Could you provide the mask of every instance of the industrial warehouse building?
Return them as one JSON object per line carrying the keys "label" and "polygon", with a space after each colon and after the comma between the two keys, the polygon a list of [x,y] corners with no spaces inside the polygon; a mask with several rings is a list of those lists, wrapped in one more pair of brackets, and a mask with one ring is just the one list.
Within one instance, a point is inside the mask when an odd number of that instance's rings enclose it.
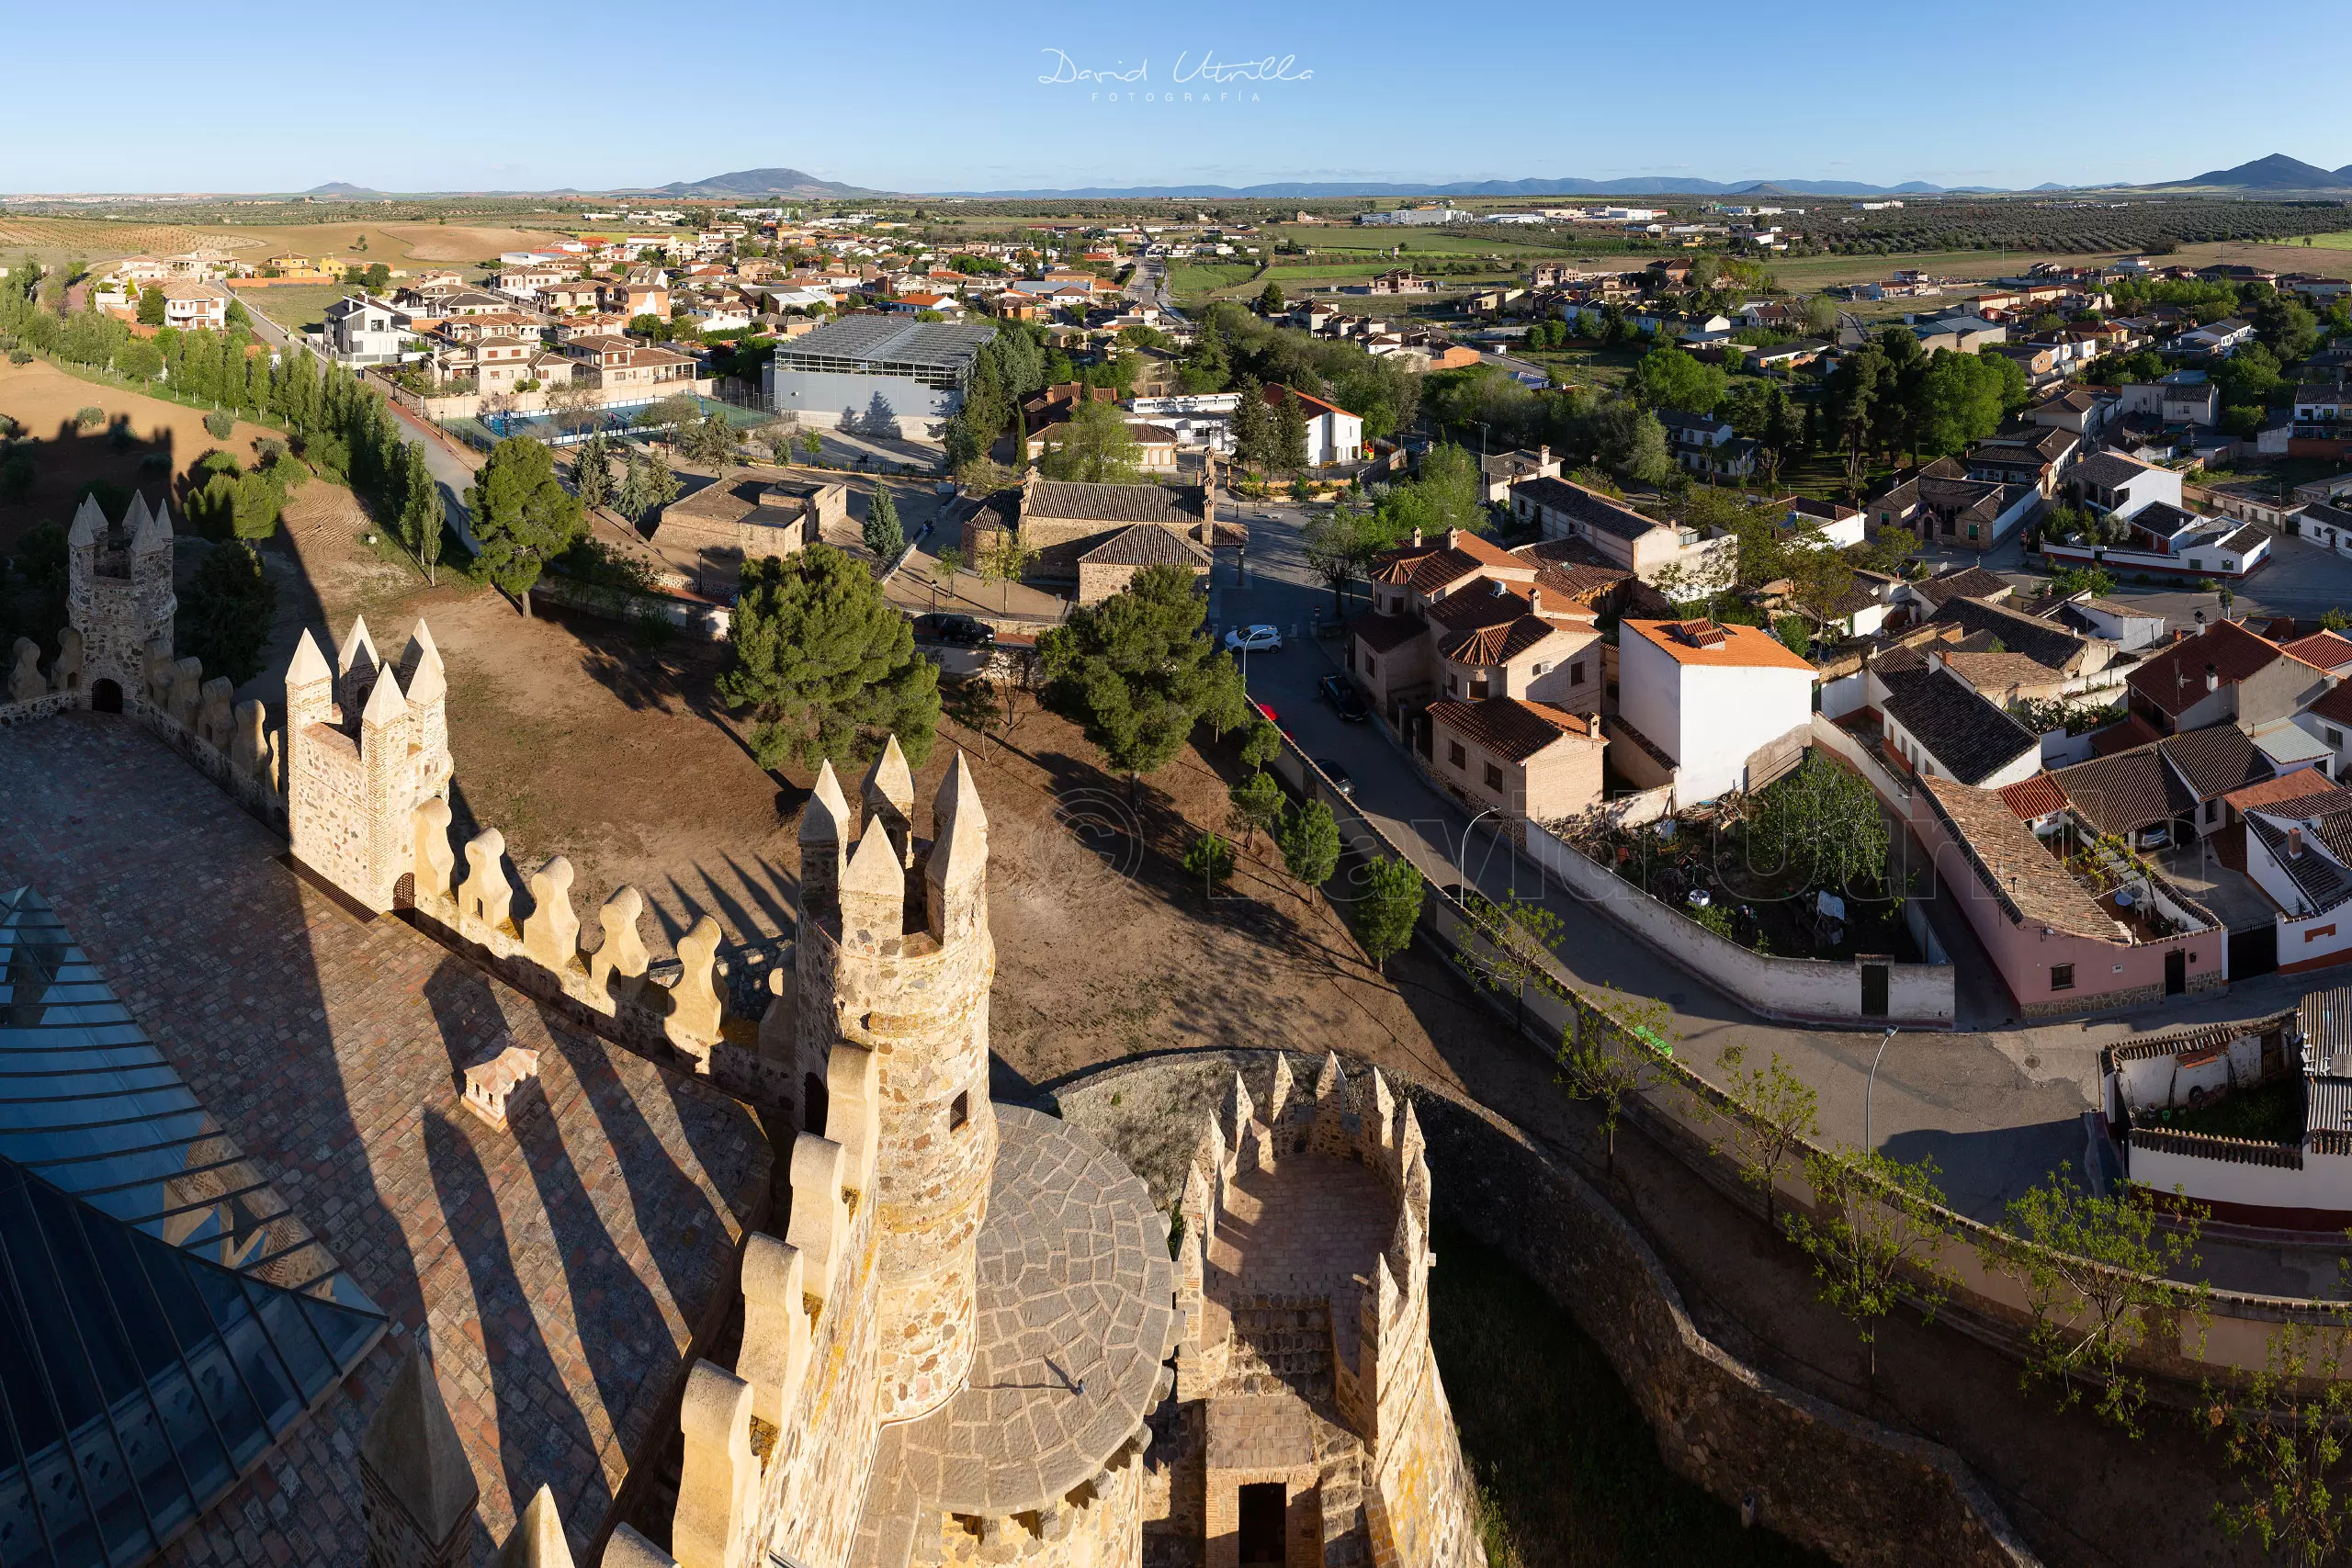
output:
{"label": "industrial warehouse building", "polygon": [[904,434],[936,436],[938,424],[959,408],[978,351],[996,334],[994,325],[914,321],[899,316],[853,315],[777,344],[764,378],[763,390],[775,412],[797,413],[804,423],[823,427],[838,423],[846,412],[864,419],[877,392],[895,412]]}

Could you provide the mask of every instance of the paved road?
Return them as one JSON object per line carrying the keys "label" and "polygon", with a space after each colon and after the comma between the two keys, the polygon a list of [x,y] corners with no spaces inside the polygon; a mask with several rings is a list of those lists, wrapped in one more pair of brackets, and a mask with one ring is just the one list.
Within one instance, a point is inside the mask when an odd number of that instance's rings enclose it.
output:
{"label": "paved road", "polygon": [[[1211,610],[1221,627],[1268,621],[1284,631],[1284,650],[1250,657],[1247,675],[1252,697],[1272,707],[1311,757],[1334,759],[1353,777],[1355,801],[1434,879],[1542,899],[1563,921],[1556,956],[1579,982],[1662,999],[1674,1009],[1685,1061],[1718,1079],[1723,1049],[1741,1044],[1753,1063],[1778,1052],[1820,1094],[1823,1132],[1833,1141],[1860,1145],[1865,1138],[1899,1157],[1933,1156],[1955,1207],[1984,1220],[1997,1219],[2007,1203],[2061,1166],[2080,1172],[2087,1145],[2082,1114],[2095,1104],[2099,1047],[2128,1034],[2203,1020],[2241,1017],[2291,1004],[2293,985],[2278,976],[2241,985],[2227,996],[2168,1007],[2148,1015],[2026,1028],[1982,1027],[1955,1032],[1852,1032],[1766,1021],[1644,945],[1600,910],[1549,883],[1507,842],[1424,783],[1377,724],[1345,724],[1315,695],[1316,681],[1337,666],[1309,634],[1315,616],[1332,615],[1332,596],[1306,572],[1297,541],[1304,508],[1251,508],[1252,539],[1241,584],[1221,566]],[[2208,1247],[2215,1280],[2240,1288],[2305,1293],[2315,1279],[2333,1280],[2333,1260],[2317,1272],[2277,1249]],[[1964,1023],[2006,1012],[2007,999],[1955,909],[1933,911],[1939,931],[1962,957]],[[1867,1089],[1871,1058],[1885,1044],[1873,1092]]]}

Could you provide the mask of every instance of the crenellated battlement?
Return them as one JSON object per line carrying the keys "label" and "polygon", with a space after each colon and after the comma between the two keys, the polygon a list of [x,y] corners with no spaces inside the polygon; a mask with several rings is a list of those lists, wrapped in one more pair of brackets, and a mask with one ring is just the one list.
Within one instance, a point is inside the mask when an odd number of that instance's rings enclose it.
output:
{"label": "crenellated battlement", "polygon": [[405,692],[399,673],[379,659],[363,617],[355,620],[331,670],[309,629],[304,631],[286,673],[288,828],[295,856],[365,908],[389,912],[401,900],[401,883],[413,870],[415,811],[424,801],[446,796],[454,768],[447,747],[446,676],[437,649],[421,620],[412,636],[404,663],[411,671]]}

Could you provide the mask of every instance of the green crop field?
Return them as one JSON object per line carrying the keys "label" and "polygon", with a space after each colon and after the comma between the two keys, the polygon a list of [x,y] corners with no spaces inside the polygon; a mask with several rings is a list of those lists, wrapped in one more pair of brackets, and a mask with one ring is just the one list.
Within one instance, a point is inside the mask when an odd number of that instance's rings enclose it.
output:
{"label": "green crop field", "polygon": [[1248,282],[1256,275],[1257,267],[1251,264],[1232,264],[1212,265],[1177,264],[1170,269],[1169,288],[1179,299],[1189,300],[1206,297],[1214,291],[1235,287]]}
{"label": "green crop field", "polygon": [[295,284],[233,291],[250,311],[258,313],[288,331],[300,333],[322,325],[325,310],[348,292],[343,284]]}

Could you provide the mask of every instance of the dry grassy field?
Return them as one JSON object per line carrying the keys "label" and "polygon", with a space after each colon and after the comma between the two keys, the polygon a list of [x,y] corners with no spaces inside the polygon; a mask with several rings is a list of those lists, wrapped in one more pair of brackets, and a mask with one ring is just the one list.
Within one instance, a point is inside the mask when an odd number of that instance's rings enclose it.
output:
{"label": "dry grassy field", "polygon": [[79,258],[94,264],[133,254],[170,254],[204,245],[222,249],[247,262],[287,252],[310,257],[331,256],[342,264],[380,262],[401,270],[420,264],[463,264],[492,258],[503,251],[541,248],[564,236],[552,231],[497,226],[407,222],[207,226],[200,229],[170,224],[114,222],[101,219],[0,218],[0,257],[29,252],[47,264]]}

